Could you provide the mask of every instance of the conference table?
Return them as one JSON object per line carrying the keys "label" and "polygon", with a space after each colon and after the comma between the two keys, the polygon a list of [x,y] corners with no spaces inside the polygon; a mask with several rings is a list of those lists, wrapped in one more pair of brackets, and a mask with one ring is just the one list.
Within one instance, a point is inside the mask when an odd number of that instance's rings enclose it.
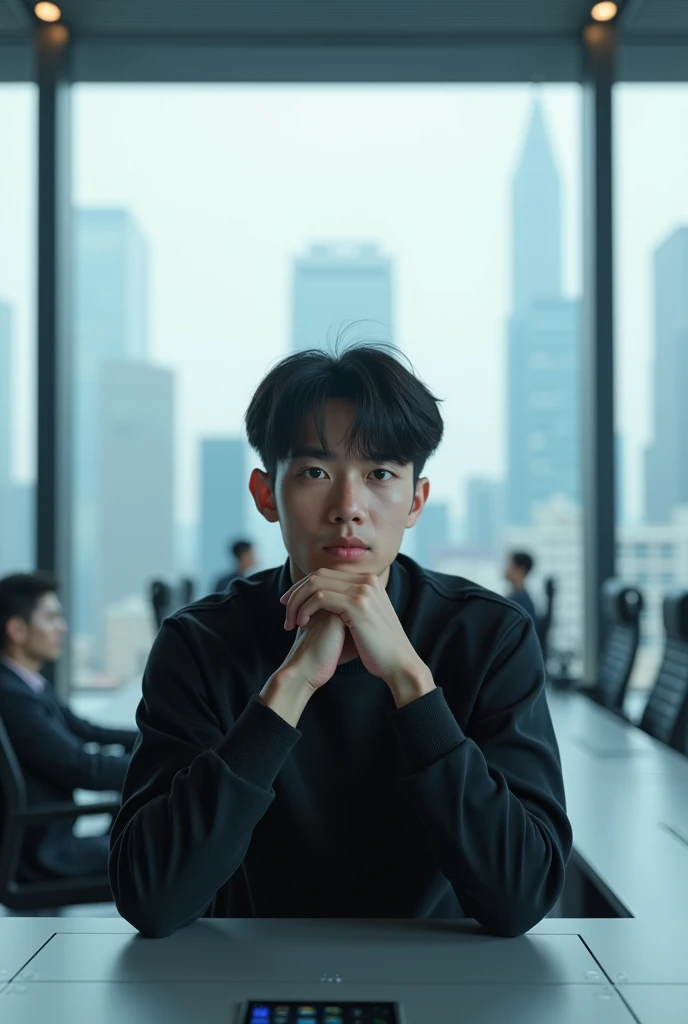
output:
{"label": "conference table", "polygon": [[163,940],[144,939],[121,918],[35,917],[0,918],[0,1023],[5,1024],[160,1024],[234,1024],[245,999],[341,1003],[354,1000],[400,1001],[406,1024],[581,1024],[688,1024],[688,761],[576,693],[551,693],[549,699],[561,751],[577,859],[630,916],[599,919],[549,917],[525,936],[507,940],[487,935],[473,922],[432,921],[240,919],[198,922]]}

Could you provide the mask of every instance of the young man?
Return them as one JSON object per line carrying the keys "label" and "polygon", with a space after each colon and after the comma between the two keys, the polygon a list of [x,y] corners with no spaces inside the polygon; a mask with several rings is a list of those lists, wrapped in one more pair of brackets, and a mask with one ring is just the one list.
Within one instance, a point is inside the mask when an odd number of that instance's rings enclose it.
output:
{"label": "young man", "polygon": [[465,580],[428,571],[398,553],[404,531],[416,524],[430,491],[422,467],[441,439],[443,427],[436,400],[420,381],[384,349],[358,346],[335,356],[313,350],[284,358],[262,381],[247,411],[247,433],[264,466],[251,474],[250,489],[261,516],[279,525],[289,557],[284,566],[235,583],[226,595],[212,595],[167,618],[149,656],[137,718],[142,738],[133,758],[111,840],[110,876],[118,911],[148,936],[163,936],[203,916],[477,918],[489,931],[512,936],[529,929],[552,908],[562,888],[571,842],[557,748],[544,693],[542,658],[531,620],[510,602]]}
{"label": "young man", "polygon": [[[59,659],[67,628],[54,579],[45,573],[11,575],[0,580],[0,717],[24,775],[29,805],[72,801],[74,788],[101,791],[121,791],[129,761],[128,756],[85,751],[84,744],[119,745],[130,751],[138,734],[134,731],[102,728],[79,718],[57,700],[40,672],[44,664]],[[64,819],[46,827],[27,828],[19,866],[20,879],[31,880],[107,873],[108,836],[77,837],[72,834],[73,819]]]}
{"label": "young man", "polygon": [[505,572],[505,579],[511,584],[512,590],[508,598],[523,608],[535,622],[536,616],[536,610],[531,597],[524,583],[534,564],[533,558],[527,553],[523,552],[514,552],[509,557]]}
{"label": "young man", "polygon": [[234,559],[234,567],[231,571],[221,574],[215,582],[214,591],[220,593],[226,590],[234,579],[245,576],[256,566],[256,558],[253,544],[246,540],[239,540],[228,545],[228,554]]}

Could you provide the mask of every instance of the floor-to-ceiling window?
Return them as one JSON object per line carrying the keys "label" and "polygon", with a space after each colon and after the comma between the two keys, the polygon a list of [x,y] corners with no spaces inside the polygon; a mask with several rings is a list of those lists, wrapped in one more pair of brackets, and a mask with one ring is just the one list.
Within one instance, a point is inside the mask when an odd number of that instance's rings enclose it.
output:
{"label": "floor-to-ceiling window", "polygon": [[446,438],[429,467],[432,499],[404,549],[433,568],[466,576],[501,592],[505,550],[527,550],[536,560],[530,583],[537,606],[544,608],[543,579],[553,575],[558,584],[553,645],[579,655],[582,643],[579,436],[579,303],[581,291],[580,87],[558,86],[74,86],[75,373],[74,590],[75,685],[116,685],[140,673],[153,630],[148,594],[151,580],[193,577],[197,595],[207,592],[226,563],[225,544],[244,535],[255,542],[262,567],[284,558],[278,527],[265,524],[250,505],[246,479],[256,459],[245,444],[241,422],[252,391],[273,361],[297,347],[322,344],[354,320],[348,336],[392,339],[443,402]]}
{"label": "floor-to-ceiling window", "polygon": [[617,475],[618,479],[617,532],[618,574],[639,586],[645,599],[640,648],[632,682],[645,688],[653,683],[663,647],[662,601],[665,594],[688,585],[688,85],[649,85],[621,84],[615,87],[615,206]]}
{"label": "floor-to-ceiling window", "polygon": [[35,273],[36,89],[31,83],[0,84],[0,136],[3,154],[0,163],[0,576],[30,570],[34,566],[35,422]]}

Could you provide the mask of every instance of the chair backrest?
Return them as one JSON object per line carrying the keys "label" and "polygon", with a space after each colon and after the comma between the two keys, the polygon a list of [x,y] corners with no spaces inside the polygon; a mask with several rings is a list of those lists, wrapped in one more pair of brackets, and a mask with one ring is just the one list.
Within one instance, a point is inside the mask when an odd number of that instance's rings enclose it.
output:
{"label": "chair backrest", "polygon": [[683,591],[665,596],[663,604],[663,615],[666,637],[663,658],[639,726],[646,732],[683,753],[688,755],[688,592]]}
{"label": "chair backrest", "polygon": [[159,630],[165,617],[169,613],[171,606],[172,591],[170,585],[161,580],[153,580],[150,585],[150,598],[153,609],[157,629]]}
{"label": "chair backrest", "polygon": [[26,789],[24,776],[10,740],[1,718],[0,719],[0,809],[3,820],[7,820],[9,814],[24,810],[27,805]]}
{"label": "chair backrest", "polygon": [[194,592],[195,588],[193,578],[184,577],[180,580],[179,589],[180,608],[192,603],[194,599]]}
{"label": "chair backrest", "polygon": [[26,788],[23,773],[4,725],[0,718],[0,902],[3,898],[14,876],[20,848],[20,841],[13,823],[16,815],[27,808]]}
{"label": "chair backrest", "polygon": [[535,625],[544,658],[546,659],[548,654],[548,640],[553,620],[555,598],[556,594],[556,583],[555,579],[550,577],[544,581],[544,588],[546,601],[544,613],[537,617]]}
{"label": "chair backrest", "polygon": [[602,585],[602,608],[606,629],[596,690],[597,699],[604,705],[615,710],[621,710],[626,690],[632,671],[639,643],[640,629],[640,617],[644,604],[642,594],[636,587],[625,585],[619,580],[609,579]]}

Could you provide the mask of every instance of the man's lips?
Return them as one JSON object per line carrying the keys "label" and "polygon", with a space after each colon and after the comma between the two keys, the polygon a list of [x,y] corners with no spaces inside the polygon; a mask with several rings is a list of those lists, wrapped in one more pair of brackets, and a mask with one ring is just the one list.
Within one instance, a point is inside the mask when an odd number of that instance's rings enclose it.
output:
{"label": "man's lips", "polygon": [[356,538],[341,538],[325,546],[325,550],[329,551],[333,555],[338,558],[345,559],[354,559],[359,558],[366,554],[369,549],[363,542]]}

